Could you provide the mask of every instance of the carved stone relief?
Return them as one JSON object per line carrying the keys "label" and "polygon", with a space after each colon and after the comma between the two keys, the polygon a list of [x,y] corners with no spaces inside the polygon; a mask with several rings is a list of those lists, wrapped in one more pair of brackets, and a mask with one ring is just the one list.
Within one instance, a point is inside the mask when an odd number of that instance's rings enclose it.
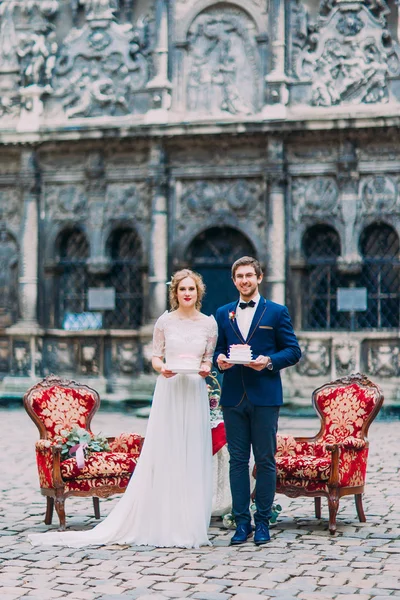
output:
{"label": "carved stone relief", "polygon": [[31,367],[31,361],[30,340],[21,340],[15,339],[13,342],[13,349],[11,370],[11,374],[15,376],[29,376]]}
{"label": "carved stone relief", "polygon": [[28,3],[21,0],[4,0],[0,7],[0,56],[1,60],[0,71],[1,80],[0,89],[0,117],[19,117],[22,108],[27,115],[31,114],[35,116],[41,115],[42,107],[41,96],[52,91],[51,82],[58,49],[58,45],[52,21],[58,10],[59,5],[57,0],[49,0],[45,2],[34,0]]}
{"label": "carved stone relief", "polygon": [[259,69],[255,39],[255,25],[243,10],[226,7],[222,8],[212,8],[200,14],[193,22],[188,33],[187,80],[186,84],[187,106],[188,111],[209,113],[223,112],[246,115],[257,111],[257,82],[261,76]]}
{"label": "carved stone relief", "polygon": [[71,375],[77,371],[77,366],[75,358],[75,352],[74,341],[70,339],[46,339],[44,342],[44,374],[56,373],[62,375]]}
{"label": "carved stone relief", "polygon": [[371,343],[368,349],[368,370],[369,374],[381,377],[395,377],[400,375],[400,351],[398,343],[398,340],[394,341],[391,341],[379,343]]}
{"label": "carved stone relief", "polygon": [[336,344],[334,348],[334,358],[337,376],[343,376],[348,375],[356,370],[357,362],[357,353],[358,349],[357,344],[350,341],[347,341],[342,343]]}
{"label": "carved stone relief", "polygon": [[303,177],[293,178],[292,185],[292,221],[298,223],[304,218],[320,215],[341,215],[341,207],[339,201],[339,190],[335,178],[331,177],[317,177],[309,178]]}
{"label": "carved stone relief", "polygon": [[91,340],[81,339],[80,342],[80,350],[79,369],[82,374],[87,375],[96,376],[99,374],[100,354],[100,345],[98,340]]}
{"label": "carved stone relief", "polygon": [[10,227],[10,225],[15,227],[19,222],[21,217],[21,205],[22,205],[19,192],[14,188],[0,188],[0,223],[7,223]]}
{"label": "carved stone relief", "polygon": [[140,370],[139,361],[140,355],[138,343],[134,340],[127,340],[123,341],[115,341],[113,345],[113,374],[119,374],[123,376],[131,376]]}
{"label": "carved stone relief", "polygon": [[182,188],[176,216],[179,229],[183,231],[195,221],[204,221],[204,214],[211,212],[215,214],[229,214],[233,213],[240,219],[251,220],[257,227],[264,227],[266,220],[265,183],[260,179],[246,179],[233,180],[203,180],[192,182],[186,181],[182,183]]}
{"label": "carved stone relief", "polygon": [[47,220],[60,221],[74,219],[85,219],[88,214],[87,198],[83,186],[72,185],[57,185],[45,184],[44,199]]}
{"label": "carved stone relief", "polygon": [[302,358],[296,367],[298,372],[302,375],[313,377],[318,376],[324,376],[329,373],[331,364],[330,353],[330,346],[329,342],[314,340],[308,340],[300,344],[302,351]]}
{"label": "carved stone relief", "polygon": [[125,219],[130,219],[134,218],[137,221],[148,221],[150,217],[151,202],[150,201],[150,191],[146,182],[137,182],[125,185],[119,184],[109,184],[107,187],[105,212],[104,217],[106,220]]}
{"label": "carved stone relief", "polygon": [[360,185],[360,195],[361,201],[360,212],[368,214],[375,214],[379,215],[383,213],[387,214],[400,211],[399,197],[398,190],[398,183],[391,177],[380,175],[361,180]]}
{"label": "carved stone relief", "polygon": [[[299,78],[312,80],[312,104],[319,106],[330,106],[345,102],[353,104],[387,102],[389,97],[388,88],[388,77],[400,73],[400,53],[398,45],[392,42],[388,33],[384,26],[362,2],[356,2],[349,7],[342,3],[332,3],[326,18],[321,17],[318,33],[314,35],[313,46],[310,41],[298,56],[295,71]],[[384,12],[380,14],[384,22]]]}
{"label": "carved stone relief", "polygon": [[317,144],[307,141],[300,144],[291,144],[287,150],[287,157],[290,162],[302,163],[311,161],[315,164],[317,162],[325,162],[337,159],[338,153],[338,149],[332,144],[317,145]]}
{"label": "carved stone relief", "polygon": [[10,349],[10,342],[9,338],[0,338],[0,373],[5,374],[9,373],[10,367],[10,360],[11,356]]}
{"label": "carved stone relief", "polygon": [[68,118],[81,117],[90,117],[102,115],[122,115],[135,112],[135,93],[144,88],[149,78],[149,41],[146,36],[145,28],[135,29],[130,25],[117,23],[113,16],[116,6],[114,0],[85,0],[86,22],[83,27],[72,29],[64,41],[57,59],[54,69],[53,85],[54,89],[52,96],[57,108],[62,109]]}
{"label": "carved stone relief", "polygon": [[17,320],[18,308],[18,249],[15,239],[4,229],[0,229],[0,329],[11,325]]}

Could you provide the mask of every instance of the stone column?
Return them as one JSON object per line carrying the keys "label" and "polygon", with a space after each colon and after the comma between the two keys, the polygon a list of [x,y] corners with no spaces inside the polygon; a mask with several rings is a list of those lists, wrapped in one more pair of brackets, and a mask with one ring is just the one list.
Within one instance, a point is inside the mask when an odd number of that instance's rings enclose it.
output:
{"label": "stone column", "polygon": [[152,201],[150,253],[149,262],[149,283],[150,305],[149,316],[152,321],[156,320],[167,308],[167,285],[168,253],[168,214],[165,169],[165,162],[164,151],[160,144],[154,144],[151,153],[151,158],[150,169],[152,173],[153,184]]}
{"label": "stone column", "polygon": [[270,222],[268,239],[269,261],[267,271],[267,280],[270,285],[270,296],[271,300],[280,304],[285,304],[285,287],[286,279],[285,275],[286,251],[285,236],[286,232],[285,221],[285,198],[284,183],[282,174],[277,174],[270,177],[269,190]]}
{"label": "stone column", "polygon": [[19,283],[19,300],[20,316],[18,321],[13,327],[13,329],[38,330],[37,311],[38,289],[38,197],[39,189],[37,183],[37,177],[34,152],[30,151],[23,151],[21,159],[21,167],[20,178],[23,201],[23,212],[21,229]]}
{"label": "stone column", "polygon": [[271,14],[270,28],[272,69],[265,78],[266,84],[266,104],[263,110],[264,118],[285,118],[286,114],[286,107],[289,97],[287,86],[287,80],[285,70],[285,50],[286,46],[285,31],[285,0],[273,0],[271,4],[272,9]]}
{"label": "stone column", "polygon": [[148,83],[145,88],[152,92],[152,107],[146,114],[146,122],[166,122],[168,119],[168,111],[171,105],[171,85],[168,75],[168,8],[165,0],[157,0],[156,7],[156,21],[157,39],[156,46],[153,53],[153,57],[155,68],[155,75]]}

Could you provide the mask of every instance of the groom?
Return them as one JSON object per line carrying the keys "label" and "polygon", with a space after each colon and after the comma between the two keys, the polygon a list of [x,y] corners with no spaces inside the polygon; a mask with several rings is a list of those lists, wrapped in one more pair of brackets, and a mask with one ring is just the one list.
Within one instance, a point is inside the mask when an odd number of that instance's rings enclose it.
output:
{"label": "groom", "polygon": [[[280,370],[297,363],[302,354],[294,332],[287,308],[261,297],[258,289],[264,275],[257,259],[245,256],[237,260],[232,267],[232,280],[240,295],[239,301],[233,302],[218,309],[216,315],[218,326],[218,338],[213,362],[224,375],[220,403],[222,407],[230,456],[230,481],[234,513],[237,529],[231,540],[232,545],[244,543],[251,534],[249,458],[252,446],[257,470],[255,528],[254,541],[257,546],[269,542],[269,521],[276,488],[276,469],[275,462],[276,442],[279,408],[283,402]],[[229,347],[234,344],[247,344],[251,346],[253,360],[247,365],[232,365],[227,359]]]}

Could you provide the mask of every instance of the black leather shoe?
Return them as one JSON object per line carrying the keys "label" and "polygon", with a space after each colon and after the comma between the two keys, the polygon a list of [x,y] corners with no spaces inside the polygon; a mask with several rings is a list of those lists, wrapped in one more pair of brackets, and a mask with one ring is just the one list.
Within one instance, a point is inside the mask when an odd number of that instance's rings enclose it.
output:
{"label": "black leather shoe", "polygon": [[235,533],[231,539],[230,544],[233,545],[238,545],[246,542],[248,538],[252,535],[252,529],[251,524],[238,524],[237,528]]}
{"label": "black leather shoe", "polygon": [[261,545],[269,542],[270,540],[269,528],[267,524],[263,523],[258,523],[255,528],[254,541],[255,545]]}

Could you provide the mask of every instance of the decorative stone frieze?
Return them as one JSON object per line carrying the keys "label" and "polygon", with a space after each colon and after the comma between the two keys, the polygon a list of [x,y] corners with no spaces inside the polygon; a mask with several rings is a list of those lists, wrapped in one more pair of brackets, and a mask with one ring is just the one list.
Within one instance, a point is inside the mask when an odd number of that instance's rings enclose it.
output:
{"label": "decorative stone frieze", "polygon": [[398,340],[383,340],[381,341],[372,341],[367,344],[367,358],[368,372],[373,376],[388,378],[396,377],[400,376],[400,349]]}
{"label": "decorative stone frieze", "polygon": [[294,223],[299,223],[304,219],[324,216],[325,215],[342,217],[338,186],[335,177],[297,177],[292,179],[292,219]]}
{"label": "decorative stone frieze", "polygon": [[297,373],[310,377],[325,376],[330,372],[331,364],[331,357],[330,359],[331,349],[329,341],[317,340],[304,340],[300,343],[302,351],[302,357],[300,361],[296,366]]}

